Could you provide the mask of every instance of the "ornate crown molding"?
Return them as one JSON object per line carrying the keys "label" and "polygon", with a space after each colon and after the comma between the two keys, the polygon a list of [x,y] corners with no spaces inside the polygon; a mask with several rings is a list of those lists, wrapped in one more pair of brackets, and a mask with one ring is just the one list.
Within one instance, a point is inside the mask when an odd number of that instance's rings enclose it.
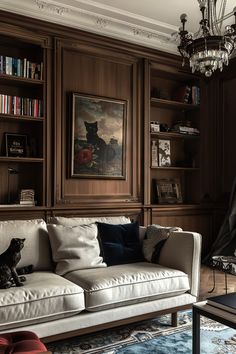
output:
{"label": "ornate crown molding", "polygon": [[176,27],[140,16],[116,9],[109,6],[100,6],[96,1],[88,0],[60,0],[56,1],[52,0],[26,0],[22,1],[16,0],[1,0],[0,9],[47,21],[56,23],[110,37],[115,38],[134,43],[144,46],[172,53],[177,54],[176,37],[171,34],[178,31]]}
{"label": "ornate crown molding", "polygon": [[35,0],[35,2],[39,9],[44,10],[49,10],[60,15],[64,15],[63,14],[68,12],[69,11],[68,8],[52,4],[53,3],[48,3],[45,1],[39,0]]}

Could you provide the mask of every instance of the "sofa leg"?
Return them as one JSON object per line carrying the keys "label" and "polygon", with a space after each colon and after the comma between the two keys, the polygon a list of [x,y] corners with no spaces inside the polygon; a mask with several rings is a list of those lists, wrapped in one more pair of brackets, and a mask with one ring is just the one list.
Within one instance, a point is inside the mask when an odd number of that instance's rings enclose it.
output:
{"label": "sofa leg", "polygon": [[178,326],[178,313],[176,312],[172,313],[171,314],[171,326],[176,327]]}

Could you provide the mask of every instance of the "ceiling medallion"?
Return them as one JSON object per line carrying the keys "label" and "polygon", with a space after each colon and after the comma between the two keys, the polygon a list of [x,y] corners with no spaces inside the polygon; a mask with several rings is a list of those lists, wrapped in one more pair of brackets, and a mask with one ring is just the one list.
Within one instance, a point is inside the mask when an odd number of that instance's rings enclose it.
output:
{"label": "ceiling medallion", "polygon": [[[178,49],[183,58],[183,66],[185,61],[185,57],[189,59],[189,63],[193,73],[198,71],[208,77],[210,77],[214,71],[218,69],[222,71],[224,65],[228,65],[229,59],[236,46],[236,6],[233,11],[235,18],[235,23],[231,25],[226,26],[224,33],[220,32],[224,14],[217,18],[216,11],[216,4],[217,0],[198,0],[202,17],[200,23],[200,27],[197,33],[193,35],[188,32],[185,28],[185,25],[187,21],[187,15],[183,13],[180,17],[182,25],[179,31],[180,43]],[[225,10],[226,0],[221,0],[221,8]]]}

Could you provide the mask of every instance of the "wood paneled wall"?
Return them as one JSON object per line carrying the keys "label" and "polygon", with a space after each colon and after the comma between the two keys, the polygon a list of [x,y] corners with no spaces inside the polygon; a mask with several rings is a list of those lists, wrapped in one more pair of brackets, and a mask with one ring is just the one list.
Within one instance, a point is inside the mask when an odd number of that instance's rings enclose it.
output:
{"label": "wood paneled wall", "polygon": [[[43,193],[44,206],[31,211],[17,210],[0,210],[0,219],[24,218],[57,215],[126,215],[147,225],[152,222],[164,225],[177,225],[189,230],[201,232],[204,238],[204,254],[216,236],[225,212],[225,207],[236,170],[235,139],[236,122],[235,117],[236,61],[234,58],[228,70],[210,80],[203,80],[201,89],[203,106],[201,113],[201,176],[200,180],[202,193],[200,197],[204,203],[190,210],[180,206],[178,211],[169,212],[164,209],[152,207],[147,198],[149,185],[144,183],[144,176],[150,166],[144,166],[144,154],[149,153],[147,145],[144,152],[145,140],[149,131],[147,127],[147,116],[149,112],[149,85],[144,63],[154,62],[181,68],[180,58],[170,54],[85,32],[0,11],[0,24],[9,28],[18,38],[22,29],[30,33],[29,38],[42,34],[47,36],[54,45],[47,48],[47,66],[47,114],[46,145],[44,146],[46,183]],[[122,180],[88,179],[71,178],[68,173],[70,156],[70,135],[71,113],[70,99],[72,92],[115,98],[128,101],[125,157],[126,163],[126,178]]]}
{"label": "wood paneled wall", "polygon": [[[82,46],[79,41],[65,41],[57,39],[56,44],[56,78],[55,82],[56,104],[55,156],[56,164],[56,185],[54,205],[71,204],[83,205],[88,203],[92,206],[96,203],[104,204],[131,203],[142,203],[141,188],[141,135],[142,118],[140,114],[141,90],[142,81],[140,79],[140,64],[138,59],[130,55],[101,48],[94,48],[90,46]],[[125,132],[124,150],[126,179],[72,178],[68,175],[68,163],[71,157],[68,148],[70,141],[70,135],[71,109],[70,105],[72,93],[88,94],[94,96],[98,96],[127,101],[127,112]]]}

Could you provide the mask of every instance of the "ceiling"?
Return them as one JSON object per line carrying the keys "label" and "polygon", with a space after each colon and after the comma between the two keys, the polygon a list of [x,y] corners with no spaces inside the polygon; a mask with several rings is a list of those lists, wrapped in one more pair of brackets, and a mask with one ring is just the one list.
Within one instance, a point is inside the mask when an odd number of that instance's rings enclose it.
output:
{"label": "ceiling", "polygon": [[[149,47],[177,54],[177,45],[178,39],[176,35],[180,26],[179,16],[185,12],[188,16],[187,29],[192,32],[198,31],[201,14],[199,10],[199,5],[197,0],[55,0],[0,0],[0,9],[60,24],[119,39]],[[235,5],[235,0],[227,0],[225,11],[226,23],[232,24],[234,20],[233,17],[229,18]],[[218,7],[219,7],[222,0],[218,0]]]}

